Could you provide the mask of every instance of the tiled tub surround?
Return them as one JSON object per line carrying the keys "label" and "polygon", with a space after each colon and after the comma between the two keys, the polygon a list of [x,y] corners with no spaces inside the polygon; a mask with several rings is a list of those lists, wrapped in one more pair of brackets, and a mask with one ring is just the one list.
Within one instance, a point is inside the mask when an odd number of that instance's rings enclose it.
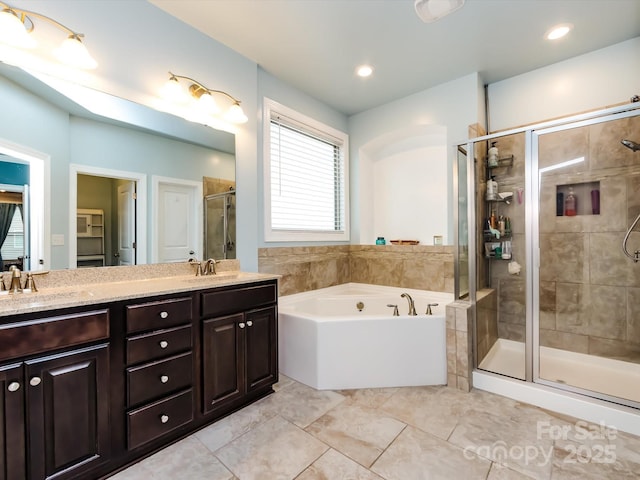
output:
{"label": "tiled tub surround", "polygon": [[[640,139],[640,117],[633,117],[544,135],[539,141],[539,158],[540,168],[584,156],[584,162],[543,174],[541,181],[540,204],[540,345],[640,363],[640,266],[624,256],[621,249],[622,240],[629,226],[640,212],[640,153],[629,150],[619,143],[621,138]],[[556,186],[585,183],[600,182],[600,215],[556,216]],[[628,247],[632,252],[640,247],[640,233],[632,233]],[[589,197],[577,199],[588,205],[590,210],[591,202]]]}
{"label": "tiled tub surround", "polygon": [[280,287],[280,295],[287,295],[352,282],[453,293],[454,280],[453,263],[454,246],[358,245],[344,245],[340,246],[259,248],[259,272],[281,274]]}

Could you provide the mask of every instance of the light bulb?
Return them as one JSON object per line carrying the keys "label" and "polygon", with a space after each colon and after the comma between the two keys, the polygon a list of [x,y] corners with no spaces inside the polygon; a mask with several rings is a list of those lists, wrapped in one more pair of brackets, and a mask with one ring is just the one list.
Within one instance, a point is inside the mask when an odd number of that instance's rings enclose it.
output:
{"label": "light bulb", "polygon": [[230,107],[229,111],[225,114],[225,119],[230,122],[239,124],[248,122],[248,118],[243,111],[238,101]]}
{"label": "light bulb", "polygon": [[33,37],[26,30],[25,26],[14,11],[9,9],[5,9],[0,12],[0,42],[8,44],[12,46],[24,48],[34,48],[37,43]]}
{"label": "light bulb", "polygon": [[217,114],[221,111],[219,107],[212,96],[212,95],[207,92],[203,92],[200,96],[197,103],[199,109],[208,114],[213,115]]}
{"label": "light bulb", "polygon": [[67,65],[84,69],[94,69],[97,67],[97,63],[91,56],[77,34],[72,34],[64,40],[58,48],[54,50],[54,54],[59,60]]}
{"label": "light bulb", "polygon": [[176,77],[172,75],[168,81],[164,85],[161,90],[161,93],[163,97],[170,101],[178,103],[185,103],[188,99],[188,97],[183,89],[181,85]]}

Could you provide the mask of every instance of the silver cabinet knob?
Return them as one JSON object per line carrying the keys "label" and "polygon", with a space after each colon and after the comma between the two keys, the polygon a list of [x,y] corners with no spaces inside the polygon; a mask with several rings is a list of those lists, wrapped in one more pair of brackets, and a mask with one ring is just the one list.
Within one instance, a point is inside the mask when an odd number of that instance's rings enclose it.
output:
{"label": "silver cabinet knob", "polygon": [[160,416],[161,423],[166,424],[169,420],[169,416],[164,414]]}
{"label": "silver cabinet knob", "polygon": [[169,312],[163,311],[161,313],[160,311],[160,316],[163,320],[164,319],[168,318],[169,314],[167,313]]}
{"label": "silver cabinet knob", "polygon": [[245,323],[244,322],[240,322],[242,323],[239,323],[239,327],[242,329],[246,328],[245,327]]}
{"label": "silver cabinet knob", "polygon": [[247,323],[246,323],[248,327],[251,327],[253,325],[252,321],[247,321]]}
{"label": "silver cabinet knob", "polygon": [[29,382],[31,386],[38,386],[41,382],[41,378],[39,377],[32,377]]}
{"label": "silver cabinet knob", "polygon": [[162,375],[160,378],[161,383],[165,384],[166,383],[169,381],[169,377],[166,375]]}
{"label": "silver cabinet knob", "polygon": [[15,381],[9,384],[7,388],[10,392],[15,392],[20,389],[20,383]]}
{"label": "silver cabinet knob", "polygon": [[168,347],[168,342],[164,340],[160,341],[159,344],[160,348],[164,349]]}

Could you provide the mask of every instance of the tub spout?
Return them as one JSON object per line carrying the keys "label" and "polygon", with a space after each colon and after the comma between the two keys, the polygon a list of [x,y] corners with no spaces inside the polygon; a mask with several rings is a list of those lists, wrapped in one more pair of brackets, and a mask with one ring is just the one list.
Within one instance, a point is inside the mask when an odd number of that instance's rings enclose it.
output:
{"label": "tub spout", "polygon": [[416,316],[417,314],[415,307],[414,302],[411,296],[407,293],[402,293],[401,296],[403,298],[407,298],[409,305],[409,311],[408,315],[412,316]]}

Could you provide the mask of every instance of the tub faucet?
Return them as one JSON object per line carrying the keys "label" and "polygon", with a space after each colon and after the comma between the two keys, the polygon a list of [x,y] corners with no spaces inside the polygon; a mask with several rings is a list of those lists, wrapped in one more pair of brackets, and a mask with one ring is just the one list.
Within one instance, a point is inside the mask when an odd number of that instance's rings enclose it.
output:
{"label": "tub faucet", "polygon": [[393,308],[393,316],[399,316],[398,305],[396,304],[387,304],[387,307],[389,307]]}
{"label": "tub faucet", "polygon": [[408,315],[412,316],[416,316],[417,314],[415,307],[414,302],[411,296],[407,293],[402,293],[401,296],[403,298],[407,298],[409,305],[409,311]]}
{"label": "tub faucet", "polygon": [[431,307],[434,306],[432,307],[438,306],[438,303],[429,303],[427,306],[427,308],[425,314],[428,315],[432,315],[432,311]]}

